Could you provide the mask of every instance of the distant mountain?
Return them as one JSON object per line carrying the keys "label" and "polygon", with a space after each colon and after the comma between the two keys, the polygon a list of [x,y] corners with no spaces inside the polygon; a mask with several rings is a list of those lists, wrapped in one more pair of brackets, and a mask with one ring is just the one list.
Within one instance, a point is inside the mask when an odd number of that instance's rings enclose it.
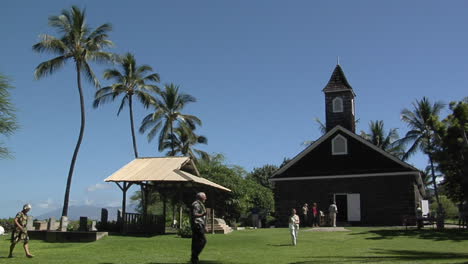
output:
{"label": "distant mountain", "polygon": [[[86,206],[69,206],[68,212],[68,216],[69,220],[79,220],[80,216],[85,216],[92,220],[101,220],[101,209],[105,207],[108,211],[108,221],[115,221],[117,218],[117,212],[121,207],[108,207]],[[56,219],[60,219],[62,211],[62,209],[60,208],[55,210],[48,212],[38,216],[34,216],[34,219],[43,220],[48,219],[51,217],[55,217]],[[127,208],[127,212],[135,212],[134,206],[128,203]]]}

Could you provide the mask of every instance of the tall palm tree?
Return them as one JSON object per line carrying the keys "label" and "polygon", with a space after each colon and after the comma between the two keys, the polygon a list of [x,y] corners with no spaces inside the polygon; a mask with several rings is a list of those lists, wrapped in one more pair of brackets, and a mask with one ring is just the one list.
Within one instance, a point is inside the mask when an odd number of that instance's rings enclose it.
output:
{"label": "tall palm tree", "polygon": [[108,38],[108,32],[112,29],[111,25],[106,23],[92,31],[86,23],[85,14],[85,10],[80,10],[77,6],[72,6],[70,10],[63,10],[59,16],[53,16],[49,17],[49,25],[55,29],[60,33],[59,37],[44,34],[40,36],[40,41],[33,46],[33,50],[40,53],[50,53],[57,57],[41,63],[36,67],[35,74],[35,78],[39,79],[52,74],[65,65],[66,62],[72,60],[75,66],[81,113],[81,122],[79,136],[72,158],[68,175],[63,208],[62,215],[67,217],[70,189],[75,164],[84,133],[85,125],[85,110],[81,78],[82,72],[88,80],[94,84],[94,86],[99,87],[99,81],[92,70],[89,64],[90,61],[101,62],[106,62],[113,59],[113,54],[103,51],[103,49],[114,45]]}
{"label": "tall palm tree", "polygon": [[107,80],[113,80],[116,82],[110,86],[104,87],[100,89],[96,92],[93,107],[97,108],[100,104],[115,100],[119,95],[124,94],[117,113],[118,116],[125,105],[128,104],[129,108],[130,121],[132,140],[135,158],[138,158],[138,154],[134,127],[133,108],[133,95],[135,95],[144,106],[146,108],[155,100],[151,93],[158,93],[159,89],[156,85],[148,83],[158,83],[160,78],[158,73],[150,73],[154,70],[148,65],[137,65],[133,54],[127,52],[124,56],[119,57],[118,61],[121,71],[115,68],[106,70],[103,77]]}
{"label": "tall palm tree", "polygon": [[384,122],[381,120],[377,120],[375,121],[370,121],[369,126],[369,132],[367,133],[361,130],[361,137],[362,137],[376,146],[389,153],[399,158],[401,158],[404,154],[404,146],[401,140],[399,140],[399,136],[396,128],[390,129],[386,135],[384,127]]}
{"label": "tall palm tree", "polygon": [[433,141],[436,139],[435,124],[438,119],[439,114],[445,105],[441,102],[431,103],[429,99],[424,96],[421,100],[417,100],[413,104],[413,110],[405,109],[402,110],[401,115],[402,120],[407,123],[407,124],[410,129],[406,134],[402,141],[406,143],[412,143],[410,147],[403,156],[403,160],[405,160],[419,150],[428,155],[431,171],[432,183],[434,188],[434,192],[437,202],[440,206],[433,158],[433,154],[435,146]]}
{"label": "tall palm tree", "polygon": [[149,142],[160,132],[158,141],[159,145],[158,150],[162,151],[168,146],[164,143],[167,139],[170,143],[170,149],[172,154],[176,153],[176,142],[177,138],[175,132],[175,122],[179,125],[185,125],[193,129],[196,125],[201,125],[201,121],[197,116],[182,114],[181,112],[186,104],[196,101],[195,97],[188,94],[179,93],[179,86],[172,84],[166,84],[160,94],[161,100],[158,99],[152,102],[155,112],[147,115],[143,120],[139,130],[142,134],[149,130],[147,137]]}
{"label": "tall palm tree", "polygon": [[[194,148],[194,145],[199,144],[207,144],[208,142],[207,138],[204,136],[197,135],[194,128],[192,128],[186,125],[180,125],[174,129],[176,137],[175,138],[175,153],[171,150],[167,152],[167,156],[175,156],[178,152],[184,156],[190,156],[197,164],[199,157],[203,160],[209,160],[209,155],[207,152]],[[170,149],[172,143],[170,140],[166,140],[163,144],[163,149]]]}

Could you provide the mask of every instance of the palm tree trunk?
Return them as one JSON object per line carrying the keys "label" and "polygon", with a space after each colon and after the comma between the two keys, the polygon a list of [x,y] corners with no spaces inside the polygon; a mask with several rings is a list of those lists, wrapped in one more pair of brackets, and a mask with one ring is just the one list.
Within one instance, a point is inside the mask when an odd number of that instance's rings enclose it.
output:
{"label": "palm tree trunk", "polygon": [[171,121],[170,125],[171,137],[171,147],[172,151],[171,156],[175,156],[175,152],[174,139],[173,124]]}
{"label": "palm tree trunk", "polygon": [[130,120],[131,126],[132,140],[134,152],[135,158],[138,158],[138,154],[136,140],[135,132],[134,127],[133,111],[132,100],[132,95],[128,95],[129,97]]}
{"label": "palm tree trunk", "polygon": [[77,81],[80,101],[81,121],[80,130],[78,140],[74,151],[69,170],[67,181],[65,194],[63,207],[62,216],[68,216],[68,210],[70,190],[74,169],[78,153],[80,148],[84,133],[85,125],[85,109],[83,92],[81,84],[81,68],[80,64],[76,61]]}
{"label": "palm tree trunk", "polygon": [[429,157],[431,169],[432,178],[434,190],[434,194],[436,198],[436,200],[440,207],[440,204],[438,192],[436,180],[435,171],[433,161],[432,154],[429,153],[428,155]]}

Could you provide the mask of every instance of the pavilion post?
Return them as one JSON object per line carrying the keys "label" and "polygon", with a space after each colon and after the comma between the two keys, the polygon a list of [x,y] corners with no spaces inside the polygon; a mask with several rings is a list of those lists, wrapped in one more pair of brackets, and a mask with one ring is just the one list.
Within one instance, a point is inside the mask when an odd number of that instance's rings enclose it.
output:
{"label": "pavilion post", "polygon": [[210,192],[210,197],[211,197],[210,201],[211,207],[211,228],[212,234],[215,234],[214,225],[214,213],[215,215],[214,205],[213,192]]}
{"label": "pavilion post", "polygon": [[162,230],[163,232],[161,233],[165,234],[165,230],[166,226],[165,228],[166,220],[166,197],[163,193],[162,195],[163,201],[163,225]]}
{"label": "pavilion post", "polygon": [[127,182],[123,182],[122,186],[117,182],[115,182],[117,185],[122,191],[123,192],[122,207],[121,226],[123,234],[124,233],[126,232],[125,227],[125,223],[126,205],[126,194],[127,190],[131,187],[132,183]]}

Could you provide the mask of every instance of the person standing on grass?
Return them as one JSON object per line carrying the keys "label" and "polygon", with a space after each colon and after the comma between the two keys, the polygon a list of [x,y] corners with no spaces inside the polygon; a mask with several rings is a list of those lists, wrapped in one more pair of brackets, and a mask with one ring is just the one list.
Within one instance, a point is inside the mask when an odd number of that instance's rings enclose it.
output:
{"label": "person standing on grass", "polygon": [[297,240],[299,227],[300,221],[299,217],[296,213],[296,210],[294,209],[291,210],[291,215],[289,218],[289,227],[291,235],[292,241],[292,243],[295,247],[297,244]]}
{"label": "person standing on grass", "polygon": [[34,256],[30,253],[29,248],[29,238],[26,227],[28,219],[27,213],[31,210],[31,205],[29,204],[25,204],[22,211],[17,214],[14,220],[15,227],[13,230],[11,237],[11,242],[10,251],[8,257],[8,258],[12,258],[13,256],[13,251],[15,247],[18,242],[23,241],[24,243],[24,248],[26,255],[28,258],[32,258]]}
{"label": "person standing on grass", "polygon": [[314,202],[313,204],[312,211],[312,227],[318,227],[319,225],[319,221],[320,215],[317,205],[318,204]]}
{"label": "person standing on grass", "polygon": [[199,255],[202,251],[205,246],[207,241],[205,236],[206,228],[206,216],[207,212],[204,203],[207,198],[205,193],[199,192],[196,196],[196,200],[192,203],[191,218],[192,235],[191,258],[191,264],[199,264]]}
{"label": "person standing on grass", "polygon": [[302,223],[303,227],[307,226],[308,224],[308,220],[309,208],[307,203],[305,203],[302,208],[302,214],[303,218],[302,219]]}
{"label": "person standing on grass", "polygon": [[331,224],[332,227],[336,227],[336,216],[338,212],[337,205],[336,207],[335,201],[332,201],[332,203],[329,207],[329,213]]}

